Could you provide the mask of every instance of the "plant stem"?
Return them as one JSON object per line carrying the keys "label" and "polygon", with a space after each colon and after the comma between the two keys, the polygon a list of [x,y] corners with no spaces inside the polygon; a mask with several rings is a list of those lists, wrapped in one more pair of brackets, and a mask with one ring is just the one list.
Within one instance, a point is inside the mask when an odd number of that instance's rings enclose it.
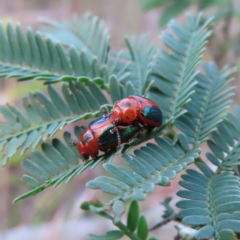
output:
{"label": "plant stem", "polygon": [[114,222],[113,220],[114,225],[118,227],[123,233],[131,239],[134,240],[139,240],[139,239],[136,233],[130,231],[127,226],[126,226],[121,222]]}

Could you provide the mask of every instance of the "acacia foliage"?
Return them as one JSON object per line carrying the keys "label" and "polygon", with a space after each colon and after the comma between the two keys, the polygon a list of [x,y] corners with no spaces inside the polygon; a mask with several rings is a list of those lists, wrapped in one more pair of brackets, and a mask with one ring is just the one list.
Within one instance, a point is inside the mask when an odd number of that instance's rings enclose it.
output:
{"label": "acacia foliage", "polygon": [[[21,162],[27,173],[21,178],[31,186],[32,190],[15,199],[15,201],[34,195],[51,186],[55,187],[63,181],[67,182],[87,169],[96,167],[100,162],[104,162],[103,167],[111,176],[100,176],[85,185],[90,188],[102,190],[113,195],[108,203],[95,205],[88,203],[86,208],[112,221],[120,230],[109,232],[102,238],[95,235],[89,236],[93,239],[102,239],[106,237],[118,239],[124,234],[133,239],[146,239],[148,231],[145,217],[140,217],[133,223],[123,224],[121,218],[127,200],[134,200],[129,211],[129,220],[134,212],[138,212],[135,201],[145,200],[149,193],[153,192],[156,186],[169,186],[172,179],[190,164],[197,163],[203,173],[190,169],[179,184],[187,190],[178,191],[178,195],[189,200],[180,200],[176,205],[182,209],[179,214],[185,223],[198,228],[195,238],[199,239],[213,236],[217,239],[234,236],[232,231],[238,233],[240,197],[239,190],[239,156],[240,121],[239,107],[236,107],[236,114],[227,114],[235,88],[230,85],[235,69],[226,67],[219,69],[215,63],[202,63],[201,73],[197,72],[211,31],[212,17],[202,21],[202,15],[187,15],[187,25],[182,25],[175,20],[171,20],[166,31],[161,34],[161,41],[165,44],[167,51],[149,43],[149,38],[145,35],[125,39],[127,51],[115,52],[109,48],[109,35],[102,21],[97,18],[87,14],[80,20],[75,18],[66,25],[55,21],[48,21],[48,27],[43,28],[41,32],[35,32],[29,29],[25,32],[19,24],[15,28],[9,23],[5,29],[0,24],[0,75],[5,78],[14,77],[19,81],[30,80],[40,80],[47,84],[48,94],[37,91],[31,92],[23,101],[24,111],[19,110],[16,106],[6,105],[0,107],[0,112],[4,119],[0,124],[0,138],[1,162],[4,166],[17,152],[21,155],[31,148],[26,158]],[[66,125],[82,120],[100,116],[100,108],[105,107],[110,110],[113,102],[136,93],[150,98],[157,102],[162,109],[164,121],[162,127],[144,131],[139,138],[129,142],[115,152],[109,152],[98,157],[98,159],[82,163],[81,158],[75,147],[70,144],[71,136],[67,131],[63,135],[63,140],[54,137],[51,143],[45,141],[51,138]],[[214,172],[203,163],[200,144],[207,142],[211,151],[206,156],[218,169]],[[127,167],[112,162],[115,154],[120,154]],[[74,128],[75,137],[78,139],[85,126],[78,126]],[[137,145],[153,138],[156,143],[147,143],[141,147]],[[220,198],[219,194],[229,194],[230,198]],[[129,149],[136,147],[133,154],[128,154]],[[108,212],[111,208],[115,217],[110,216]],[[35,150],[40,144],[42,151]],[[226,189],[226,185],[231,185],[231,189]],[[208,139],[212,133],[212,140]],[[172,214],[171,219],[176,215]]]}

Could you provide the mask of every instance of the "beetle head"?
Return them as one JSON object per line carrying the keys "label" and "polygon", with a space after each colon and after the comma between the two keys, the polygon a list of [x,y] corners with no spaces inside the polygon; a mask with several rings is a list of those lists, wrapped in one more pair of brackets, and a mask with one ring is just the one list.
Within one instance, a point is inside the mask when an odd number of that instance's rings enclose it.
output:
{"label": "beetle head", "polygon": [[87,153],[86,146],[80,141],[79,141],[77,146],[78,150],[84,159],[86,160],[90,157],[89,156]]}

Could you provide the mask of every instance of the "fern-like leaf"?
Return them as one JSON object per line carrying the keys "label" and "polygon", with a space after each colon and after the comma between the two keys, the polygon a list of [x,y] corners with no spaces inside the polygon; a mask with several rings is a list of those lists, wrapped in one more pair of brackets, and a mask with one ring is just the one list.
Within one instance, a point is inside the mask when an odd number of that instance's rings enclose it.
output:
{"label": "fern-like leaf", "polygon": [[179,142],[173,146],[172,141],[168,138],[156,138],[157,145],[149,142],[146,146],[134,151],[134,155],[123,155],[123,159],[129,168],[124,167],[120,165],[115,165],[107,163],[103,165],[106,171],[116,178],[108,177],[99,177],[87,183],[87,187],[95,189],[102,189],[104,192],[119,196],[112,200],[106,205],[111,205],[118,200],[124,201],[131,199],[142,200],[146,198],[146,194],[153,191],[155,185],[169,185],[169,180],[174,178],[177,172],[179,172],[185,168],[188,164],[192,163],[200,151],[200,149],[196,147],[193,149],[186,148],[186,137],[179,138]]}
{"label": "fern-like leaf", "polygon": [[[120,196],[112,200],[108,205],[112,205],[115,201],[119,200],[124,201],[133,198],[137,200],[141,200],[145,199],[146,195],[154,190],[154,185],[169,185],[169,180],[175,178],[176,173],[182,170],[189,164],[193,162],[198,156],[200,149],[195,146],[195,149],[190,149],[184,135],[178,138],[178,142],[172,147],[172,141],[168,138],[156,138],[158,145],[149,143],[144,147],[134,151],[135,155],[124,155],[123,160],[129,165],[130,169],[124,167],[111,164],[114,154],[121,153],[121,149],[117,152],[109,152],[95,160],[88,161],[80,164],[74,168],[68,169],[70,164],[78,164],[74,159],[81,157],[75,147],[71,146],[70,141],[70,134],[64,133],[65,144],[76,154],[68,154],[69,151],[60,140],[53,139],[52,145],[44,143],[42,144],[43,154],[36,151],[30,153],[30,157],[23,161],[23,167],[31,176],[25,174],[22,179],[27,182],[33,189],[14,200],[15,202],[19,200],[33,195],[51,186],[56,186],[65,180],[68,182],[74,177],[89,168],[95,168],[101,161],[105,160],[104,168],[116,178],[107,177],[103,176],[87,183],[87,186],[94,189],[99,188],[108,193]],[[78,139],[83,129],[83,127],[76,127],[75,135]],[[40,185],[39,181],[44,183]],[[150,158],[151,164],[148,163]]]}
{"label": "fern-like leaf", "polygon": [[188,200],[180,200],[176,205],[182,209],[179,213],[179,217],[183,218],[182,222],[195,227],[197,226],[201,226],[196,236],[197,239],[211,238],[214,234],[216,240],[220,239],[225,230],[231,230],[237,233],[240,232],[239,225],[240,227],[240,214],[239,210],[240,206],[240,179],[231,172],[224,172],[218,175],[213,173],[205,164],[199,162],[199,167],[203,173],[190,169],[186,170],[187,174],[182,175],[183,181],[180,181],[180,185],[187,190],[180,190],[177,195]]}
{"label": "fern-like leaf", "polygon": [[100,64],[108,67],[103,69],[105,78],[104,79],[108,82],[109,77],[113,75],[117,77],[118,81],[121,82],[126,79],[125,83],[129,81],[130,69],[128,69],[130,62],[130,57],[126,62],[122,52],[116,53],[109,52],[109,35],[107,31],[104,26],[104,22],[97,17],[93,16],[89,13],[85,13],[81,20],[75,14],[70,21],[59,22],[55,20],[48,19],[42,18],[41,21],[42,25],[41,30],[43,34],[51,39],[55,42],[61,42],[65,46],[73,46],[80,51],[85,51],[87,55],[90,60],[97,58]]}
{"label": "fern-like leaf", "polygon": [[52,137],[58,130],[63,128],[65,125],[84,119],[88,119],[92,117],[96,117],[102,115],[99,111],[101,106],[108,103],[108,101],[103,93],[96,83],[86,78],[82,78],[77,83],[70,82],[69,85],[65,84],[62,85],[62,91],[63,97],[50,85],[48,88],[50,99],[40,92],[30,93],[28,98],[23,99],[23,103],[26,113],[20,112],[16,107],[8,105],[0,107],[0,112],[5,118],[6,122],[0,124],[0,149],[3,154],[1,162],[2,165],[6,164],[7,160],[12,157],[18,150],[21,156],[28,148],[36,148],[40,140],[45,140],[49,137]]}
{"label": "fern-like leaf", "polygon": [[147,87],[150,81],[149,77],[152,70],[153,62],[153,57],[156,50],[157,49],[153,45],[149,45],[149,36],[145,35],[141,35],[139,38],[133,37],[125,40],[128,47],[130,53],[131,61],[132,59],[132,64],[130,65],[130,69],[131,75],[129,75],[129,78],[131,78],[131,81],[136,88],[136,90],[137,94],[141,95],[145,95],[148,88]]}
{"label": "fern-like leaf", "polygon": [[[64,48],[60,42],[56,43],[39,32],[34,33],[30,27],[25,35],[20,24],[17,25],[15,30],[12,24],[8,23],[5,31],[2,22],[0,25],[0,76],[8,78],[9,77],[14,77],[21,81],[33,79],[40,80],[44,80],[51,83],[61,81],[78,80],[79,77],[101,78],[107,81],[110,76],[107,64],[108,47],[106,42],[104,39],[109,37],[98,36],[103,39],[94,38],[96,46],[89,45],[96,50],[95,55],[91,55],[85,47],[80,51],[74,47]],[[92,34],[99,34],[99,29],[92,28]],[[99,39],[100,41],[100,48],[99,45]]]}
{"label": "fern-like leaf", "polygon": [[[53,139],[52,144],[46,143],[42,143],[42,151],[31,151],[28,158],[27,158],[22,161],[22,165],[24,169],[28,174],[23,175],[22,180],[28,184],[32,189],[28,192],[18,197],[14,201],[14,203],[22,199],[35,195],[40,192],[51,186],[56,187],[64,181],[67,183],[73,178],[77,175],[81,174],[85,170],[90,167],[93,168],[97,166],[104,158],[106,162],[111,162],[112,158],[115,153],[109,152],[102,157],[100,155],[97,160],[90,160],[86,162],[80,162],[79,164],[79,159],[82,159],[76,147],[71,144],[71,134],[65,131],[63,136],[64,142],[58,139]],[[78,139],[84,128],[78,126],[74,128],[75,136]]]}
{"label": "fern-like leaf", "polygon": [[236,105],[235,109],[236,115],[228,114],[228,118],[218,125],[218,127],[216,131],[212,133],[212,140],[208,140],[207,143],[212,152],[206,154],[207,158],[216,166],[221,170],[231,171],[233,166],[239,166],[240,164],[239,158],[240,154],[240,117],[240,107]]}
{"label": "fern-like leaf", "polygon": [[202,74],[198,74],[196,78],[197,84],[194,88],[195,93],[192,97],[192,101],[187,104],[186,108],[188,112],[176,120],[175,125],[183,132],[187,135],[192,143],[196,142],[205,142],[211,132],[215,130],[215,126],[222,121],[231,102],[231,98],[234,94],[233,91],[234,87],[229,86],[230,82],[234,79],[230,77],[235,70],[236,69],[226,69],[218,70],[216,65],[213,63],[208,64],[204,63],[202,64],[204,71],[205,69],[206,76]]}
{"label": "fern-like leaf", "polygon": [[85,51],[91,61],[95,56],[101,64],[106,64],[108,60],[109,39],[110,37],[107,30],[104,25],[104,22],[97,17],[93,16],[89,13],[85,13],[81,19],[78,18],[77,15],[73,15],[72,19],[68,22],[59,22],[55,20],[46,19],[42,18],[41,22],[43,25],[41,29],[47,37],[51,38],[55,42],[59,41],[65,45],[70,46],[74,46],[81,51]]}
{"label": "fern-like leaf", "polygon": [[168,25],[174,34],[171,34],[167,32],[163,32],[161,36],[162,41],[171,49],[172,52],[160,51],[156,59],[156,62],[153,67],[153,73],[152,78],[154,81],[154,88],[149,92],[149,97],[157,102],[162,109],[164,118],[169,119],[171,116],[178,117],[187,111],[182,109],[186,103],[189,102],[191,97],[194,92],[193,88],[197,82],[194,80],[197,74],[196,69],[200,62],[203,51],[204,51],[207,40],[211,33],[208,29],[212,22],[212,18],[207,19],[202,25],[201,22],[201,13],[196,18],[191,15],[188,15],[188,22],[186,27],[181,26],[177,21],[173,20],[172,19]]}

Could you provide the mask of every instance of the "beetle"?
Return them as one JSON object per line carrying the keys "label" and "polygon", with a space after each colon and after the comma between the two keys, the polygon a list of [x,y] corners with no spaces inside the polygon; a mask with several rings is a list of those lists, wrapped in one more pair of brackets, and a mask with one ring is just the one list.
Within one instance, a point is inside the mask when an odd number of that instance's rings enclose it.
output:
{"label": "beetle", "polygon": [[142,127],[160,127],[162,124],[162,113],[158,105],[153,101],[147,98],[142,97],[135,95],[131,95],[126,98],[120,100],[115,103],[112,110],[108,115],[111,119],[112,123],[118,127],[118,125],[126,124],[130,125],[131,124],[137,124]]}
{"label": "beetle", "polygon": [[81,135],[79,141],[74,141],[71,143],[77,147],[79,152],[83,157],[86,161],[91,156],[94,160],[98,156],[99,150],[105,152],[112,149],[116,149],[118,147],[123,143],[125,143],[134,138],[138,136],[141,131],[141,127],[137,125],[125,125],[124,128],[116,129],[113,135],[112,131],[117,127],[111,122],[110,116],[104,116],[97,119],[89,124],[87,129],[84,130]]}

